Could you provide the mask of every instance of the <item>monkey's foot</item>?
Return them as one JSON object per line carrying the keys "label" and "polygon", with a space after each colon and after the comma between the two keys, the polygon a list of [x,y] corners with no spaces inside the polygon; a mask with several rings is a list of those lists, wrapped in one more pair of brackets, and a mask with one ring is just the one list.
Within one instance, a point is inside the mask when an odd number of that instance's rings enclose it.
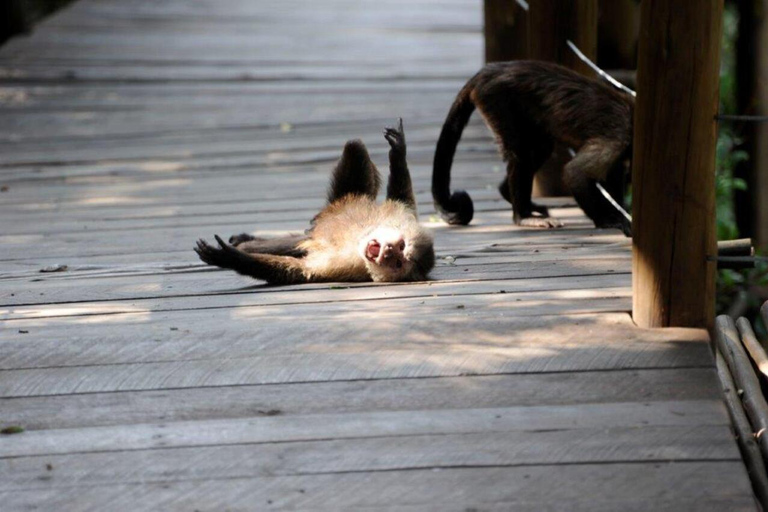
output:
{"label": "monkey's foot", "polygon": [[543,228],[550,229],[555,228],[559,228],[563,227],[563,223],[557,219],[552,217],[528,217],[518,220],[517,224],[524,227]]}
{"label": "monkey's foot", "polygon": [[[531,211],[532,211],[539,214],[544,217],[549,217],[549,211],[547,206],[542,205],[535,203],[531,203]],[[563,225],[561,223],[560,226],[555,227],[559,227]]]}
{"label": "monkey's foot", "polygon": [[202,261],[208,264],[229,269],[235,268],[236,263],[241,260],[241,253],[236,249],[228,245],[216,234],[215,238],[219,244],[220,248],[216,248],[211,246],[203,239],[198,240],[196,247],[194,249]]}
{"label": "monkey's foot", "polygon": [[257,240],[257,238],[249,234],[245,233],[242,233],[237,235],[232,235],[229,239],[229,244],[236,247],[242,243],[250,241]]}
{"label": "monkey's foot", "polygon": [[402,118],[399,118],[397,128],[391,127],[386,127],[383,134],[390,145],[392,153],[394,152],[400,156],[405,157],[406,147],[405,135],[404,134]]}

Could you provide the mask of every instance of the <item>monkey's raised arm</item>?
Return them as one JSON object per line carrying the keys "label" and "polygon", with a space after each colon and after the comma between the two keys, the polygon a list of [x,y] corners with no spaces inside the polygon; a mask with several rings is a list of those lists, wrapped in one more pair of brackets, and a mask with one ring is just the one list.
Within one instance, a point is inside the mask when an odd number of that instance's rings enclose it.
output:
{"label": "monkey's raised arm", "polygon": [[387,199],[402,202],[411,208],[416,216],[417,210],[416,202],[412,187],[411,179],[406,160],[406,144],[402,119],[400,117],[397,128],[387,127],[384,131],[384,135],[391,148],[389,152],[390,168],[390,172],[387,189]]}
{"label": "monkey's raised arm", "polygon": [[225,243],[217,234],[215,238],[221,248],[213,247],[203,240],[199,240],[194,250],[205,263],[236,271],[237,273],[266,281],[271,284],[290,284],[305,283],[309,281],[304,273],[305,265],[303,260],[288,256],[279,256],[263,254],[247,254]]}
{"label": "monkey's raised arm", "polygon": [[375,200],[380,186],[381,180],[379,173],[372,161],[363,142],[357,139],[348,141],[345,145],[341,157],[332,173],[331,182],[328,194],[328,204],[332,203],[345,196],[351,194],[363,195]]}

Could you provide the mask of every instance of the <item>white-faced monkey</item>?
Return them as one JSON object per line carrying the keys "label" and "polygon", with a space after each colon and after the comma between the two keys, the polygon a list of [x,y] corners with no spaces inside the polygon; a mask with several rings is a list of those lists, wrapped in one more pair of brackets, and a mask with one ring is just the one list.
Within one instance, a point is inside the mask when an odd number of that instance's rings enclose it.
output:
{"label": "white-faced monkey", "polygon": [[217,235],[218,249],[199,239],[195,250],[202,261],[274,284],[289,284],[315,282],[332,282],[381,281],[385,282],[425,280],[435,261],[432,237],[418,222],[416,204],[406,160],[406,143],[401,119],[397,128],[385,128],[384,135],[390,146],[389,156],[390,168],[386,200],[379,205],[375,201],[382,180],[361,140],[348,141],[332,175],[327,205],[312,221],[312,226],[305,235],[271,239],[259,239],[247,234],[232,236],[227,245]]}
{"label": "white-faced monkey", "polygon": [[599,228],[618,228],[631,237],[631,224],[598,190],[596,182],[602,183],[619,205],[623,204],[624,162],[631,154],[632,129],[634,102],[632,97],[601,82],[588,78],[556,64],[534,61],[512,61],[488,64],[466,83],[457,96],[449,112],[437,144],[434,160],[432,190],[435,207],[449,224],[469,224],[473,215],[473,202],[465,191],[450,192],[450,171],[458,141],[473,111],[476,107],[497,138],[501,153],[507,164],[507,174],[499,187],[502,196],[512,204],[514,224],[536,227],[560,227],[560,222],[550,217],[546,207],[532,203],[531,196],[534,175],[550,156],[556,143],[575,149],[575,157],[564,166],[564,180],[580,206]]}

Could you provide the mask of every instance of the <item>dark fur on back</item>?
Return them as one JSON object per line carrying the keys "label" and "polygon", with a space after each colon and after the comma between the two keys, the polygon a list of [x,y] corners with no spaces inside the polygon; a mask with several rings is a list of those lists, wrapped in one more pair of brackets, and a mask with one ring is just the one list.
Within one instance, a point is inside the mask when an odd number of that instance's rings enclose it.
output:
{"label": "dark fur on back", "polygon": [[[512,188],[509,197],[515,208],[516,222],[529,217],[536,208],[529,200],[534,174],[551,154],[555,143],[562,143],[578,152],[586,148],[583,158],[567,169],[565,178],[580,205],[585,201],[600,201],[592,192],[585,189],[596,181],[605,181],[609,172],[613,172],[615,161],[629,153],[632,133],[633,98],[601,82],[588,78],[556,64],[536,61],[513,61],[489,64],[468,81],[458,94],[448,114],[438,141],[434,158],[432,190],[436,208],[447,222],[454,224],[466,224],[472,219],[473,209],[471,198],[463,191],[450,192],[451,167],[457,145],[473,111],[476,107],[496,136],[503,156],[508,163],[509,184]],[[600,203],[596,208],[586,212],[597,224],[612,225],[620,221]]]}

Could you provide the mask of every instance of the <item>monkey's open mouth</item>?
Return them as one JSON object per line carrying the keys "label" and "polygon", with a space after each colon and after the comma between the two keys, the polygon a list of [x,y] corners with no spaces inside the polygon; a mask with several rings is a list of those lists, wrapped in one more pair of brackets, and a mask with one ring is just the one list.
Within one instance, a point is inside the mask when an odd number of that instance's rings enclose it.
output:
{"label": "monkey's open mouth", "polygon": [[370,261],[375,262],[379,255],[381,250],[381,246],[379,242],[375,240],[370,240],[367,245],[366,252],[366,256]]}

